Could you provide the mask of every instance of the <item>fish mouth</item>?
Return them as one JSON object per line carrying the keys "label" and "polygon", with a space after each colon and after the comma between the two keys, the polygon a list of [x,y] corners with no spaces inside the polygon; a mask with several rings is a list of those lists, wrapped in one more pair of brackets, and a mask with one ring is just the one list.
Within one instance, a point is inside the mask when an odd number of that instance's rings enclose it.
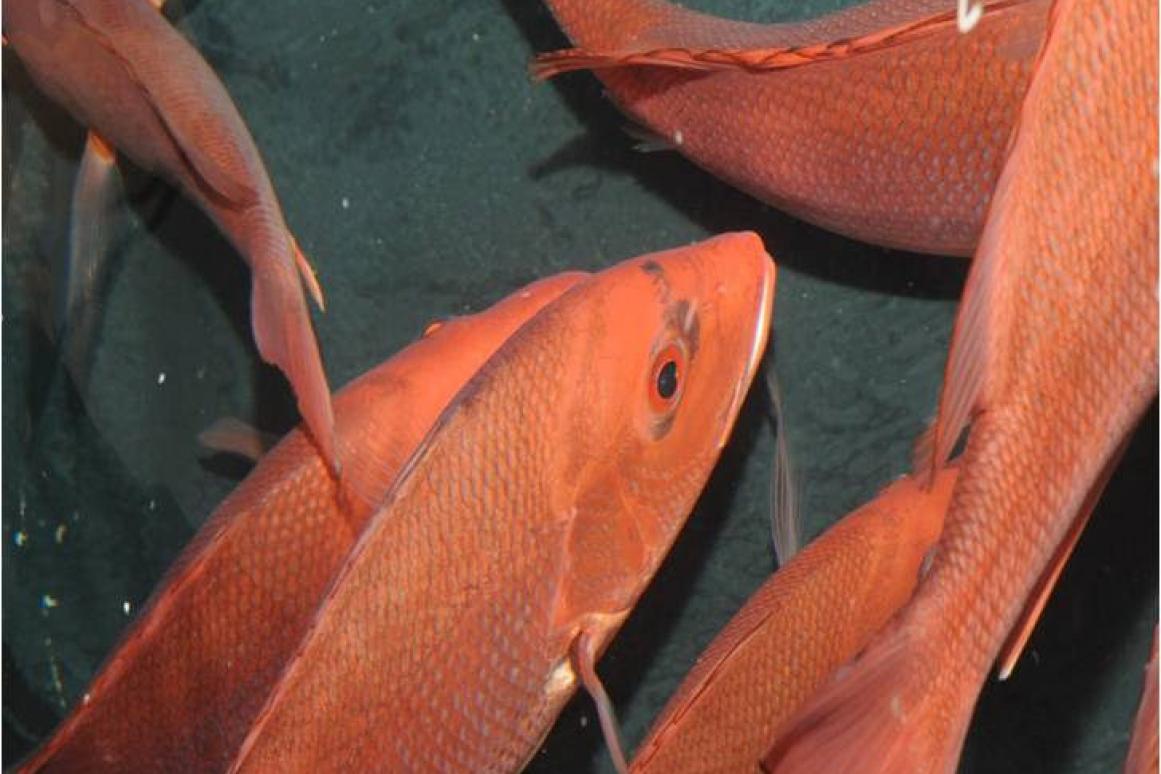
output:
{"label": "fish mouth", "polygon": [[752,383],[766,347],[772,320],[773,299],[775,287],[776,267],[771,257],[763,253],[763,265],[762,290],[759,296],[754,328],[751,337],[751,346],[746,365],[735,385],[726,415],[727,419],[717,445],[719,451],[723,448],[729,437],[743,401]]}

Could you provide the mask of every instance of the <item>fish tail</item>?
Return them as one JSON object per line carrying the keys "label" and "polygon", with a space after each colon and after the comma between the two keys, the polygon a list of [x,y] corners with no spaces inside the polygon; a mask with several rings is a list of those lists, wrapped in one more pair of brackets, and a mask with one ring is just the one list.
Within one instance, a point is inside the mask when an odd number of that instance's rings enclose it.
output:
{"label": "fish tail", "polygon": [[[330,392],[298,275],[288,261],[254,261],[253,266],[252,309],[253,333],[262,358],[280,369],[288,379],[295,394],[299,410],[311,435],[332,470],[338,472],[339,468],[336,450],[333,411]],[[295,257],[293,264],[301,269],[306,259]],[[292,249],[297,256],[301,255],[291,239]],[[313,284],[303,275],[309,289]],[[315,300],[322,300],[320,290]]]}
{"label": "fish tail", "polygon": [[[956,768],[974,701],[950,704],[939,700],[943,683],[929,679],[939,665],[927,660],[933,652],[923,628],[896,618],[850,665],[840,668],[822,690],[782,726],[769,753],[761,760],[761,769],[769,774],[828,771],[879,774],[902,772],[951,774]],[[953,705],[963,717],[948,727],[943,709]]]}

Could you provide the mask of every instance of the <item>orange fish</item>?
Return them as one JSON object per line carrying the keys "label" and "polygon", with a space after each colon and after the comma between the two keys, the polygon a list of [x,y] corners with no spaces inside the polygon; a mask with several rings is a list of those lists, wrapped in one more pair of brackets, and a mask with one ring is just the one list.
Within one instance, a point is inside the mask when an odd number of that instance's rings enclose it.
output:
{"label": "orange fish", "polygon": [[527,762],[580,681],[600,699],[602,724],[612,739],[611,709],[594,671],[594,662],[629,613],[690,512],[727,438],[762,355],[771,318],[775,269],[757,236],[743,232],[625,262],[577,285],[515,334],[459,394],[405,468],[381,509],[372,517],[245,743],[232,771],[413,770],[514,771]]}
{"label": "orange fish", "polygon": [[700,657],[655,722],[630,767],[634,772],[752,772],[770,744],[779,725],[818,688],[829,674],[859,651],[911,596],[925,556],[938,537],[957,472],[954,466],[941,471],[931,491],[925,491],[914,478],[901,479],[820,536],[758,589]]}
{"label": "orange fish", "polygon": [[875,0],[806,22],[765,25],[727,21],[655,0],[548,0],[548,4],[576,48],[539,57],[533,69],[540,78],[579,68],[592,68],[624,113],[700,166],[750,194],[800,218],[848,236],[886,246],[932,253],[970,255],[978,242],[987,204],[1001,169],[1003,151],[1028,81],[1031,62],[1042,38],[1047,7],[1045,0],[994,1],[970,35],[959,35],[950,0]]}
{"label": "orange fish", "polygon": [[178,561],[57,733],[24,765],[24,771],[76,771],[96,768],[131,771],[221,770],[231,761],[278,675],[309,624],[328,585],[403,464],[454,395],[513,331],[586,275],[570,272],[531,285],[479,315],[450,320],[340,391],[335,397],[336,439],[345,460],[341,489],[302,430],[294,431],[264,457],[250,475],[217,510]]}
{"label": "orange fish", "polygon": [[980,686],[999,655],[1001,677],[1009,671],[1134,426],[1157,392],[1158,359],[1157,6],[1152,0],[1127,0],[1111,6],[1100,0],[1056,0],[1048,30],[957,318],[927,470],[946,460],[969,418],[973,423],[935,561],[912,601],[856,662],[793,718],[766,763],[777,772],[857,771],[954,771]]}
{"label": "orange fish", "polygon": [[[251,304],[253,331],[261,358],[278,366],[290,381],[308,429],[331,466],[337,469],[332,403],[303,292],[304,284],[321,309],[324,300],[314,273],[289,230],[255,144],[224,87],[203,58],[146,0],[11,0],[4,5],[3,34],[38,86],[92,131],[74,198],[74,219],[100,207],[92,204],[113,161],[112,148],[120,149],[142,168],[166,177],[212,218],[250,265],[253,274]],[[96,261],[98,256],[73,255],[73,262]]]}

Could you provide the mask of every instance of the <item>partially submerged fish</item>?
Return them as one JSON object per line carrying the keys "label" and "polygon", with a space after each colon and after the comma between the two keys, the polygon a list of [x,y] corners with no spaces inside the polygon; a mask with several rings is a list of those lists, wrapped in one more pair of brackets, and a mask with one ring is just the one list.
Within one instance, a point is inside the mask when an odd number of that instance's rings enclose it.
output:
{"label": "partially submerged fish", "polygon": [[[244,745],[234,771],[390,770],[512,771],[526,763],[579,682],[601,696],[593,664],[628,614],[685,521],[729,433],[762,354],[771,317],[775,269],[755,234],[729,234],[705,242],[624,262],[573,288],[516,333],[454,400],[369,523]],[[600,715],[608,733],[612,714],[604,698]]]}
{"label": "partially submerged fish", "polygon": [[978,242],[989,198],[999,175],[1005,146],[1027,86],[1031,62],[1043,36],[1047,0],[1001,0],[987,4],[987,12],[968,36],[959,33],[951,0],[875,0],[804,22],[763,25],[725,20],[655,0],[547,0],[550,8],[576,48],[540,56],[532,69],[540,77],[591,67],[617,105],[629,116],[694,162],[752,195],[809,222],[864,241],[924,252],[970,255]]}
{"label": "partially submerged fish", "polygon": [[938,416],[923,468],[932,472],[948,457],[967,421],[973,421],[959,478],[931,569],[911,602],[861,656],[792,720],[765,762],[772,771],[946,772],[954,770],[981,685],[999,655],[1001,676],[1008,674],[1133,428],[1158,391],[1157,279],[1158,222],[1157,5],[1151,0],[1056,0],[1047,35],[958,314]]}
{"label": "partially submerged fish", "polygon": [[403,465],[458,390],[520,325],[587,275],[569,272],[531,285],[478,315],[452,319],[341,390],[335,397],[336,439],[347,463],[339,485],[302,429],[290,433],[219,507],[166,576],[152,598],[58,731],[23,767],[24,771],[155,770],[223,770],[232,760],[280,672],[308,626],[331,579],[350,552],[362,528]]}
{"label": "partially submerged fish", "polygon": [[941,471],[930,492],[910,477],[899,480],[825,532],[760,587],[706,649],[654,723],[631,765],[634,772],[753,772],[770,745],[780,724],[811,695],[835,669],[855,655],[911,596],[926,555],[938,537],[958,470],[951,466]]}
{"label": "partially submerged fish", "polygon": [[[309,431],[332,468],[338,468],[330,394],[303,293],[303,284],[322,308],[322,293],[310,266],[290,232],[256,146],[229,95],[208,64],[147,0],[10,0],[4,4],[3,27],[5,40],[21,59],[36,85],[91,131],[74,197],[72,281],[77,282],[100,257],[100,240],[82,235],[101,230],[88,216],[107,208],[103,198],[114,159],[111,148],[123,153],[145,169],[165,177],[208,214],[248,262],[253,273],[251,303],[253,333],[261,357],[281,369],[290,382]],[[69,291],[71,306],[82,291]]]}

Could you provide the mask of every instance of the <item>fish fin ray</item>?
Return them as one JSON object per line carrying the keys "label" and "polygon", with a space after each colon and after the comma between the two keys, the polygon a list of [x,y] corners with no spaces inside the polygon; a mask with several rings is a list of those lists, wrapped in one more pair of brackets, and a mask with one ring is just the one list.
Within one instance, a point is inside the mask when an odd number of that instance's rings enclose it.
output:
{"label": "fish fin ray", "polygon": [[799,499],[789,448],[789,444],[782,401],[782,392],[773,366],[768,362],[765,372],[766,386],[770,401],[772,422],[775,426],[776,437],[770,496],[772,539],[779,567],[789,562],[801,547],[801,517]]}
{"label": "fish fin ray", "polygon": [[587,630],[583,630],[574,642],[573,659],[581,682],[592,698],[597,709],[601,729],[615,767],[619,774],[627,774],[628,768],[620,739],[614,707],[595,669],[598,648],[596,637]]}
{"label": "fish fin ray", "polygon": [[326,305],[322,289],[313,266],[302,252],[295,238],[291,235],[290,237],[297,269],[303,282],[316,306],[322,311],[326,311]]}
{"label": "fish fin ray", "polygon": [[232,417],[223,417],[214,422],[197,436],[197,440],[204,447],[215,452],[237,455],[255,463],[277,442],[277,438],[271,434],[263,432],[242,420]]}
{"label": "fish fin ray", "polygon": [[[688,71],[727,71],[766,72],[795,68],[887,49],[954,27],[957,23],[956,9],[951,9],[850,37],[803,45],[785,45],[730,47],[667,45],[649,45],[654,38],[644,35],[644,41],[625,48],[605,50],[581,48],[569,48],[537,55],[530,67],[531,75],[538,80],[546,80],[568,72],[645,66]],[[1000,0],[989,5],[986,11],[993,12],[1019,4],[1021,0]]]}
{"label": "fish fin ray", "polygon": [[[963,730],[940,748],[924,738],[923,714],[930,711],[926,687],[914,672],[917,637],[898,624],[891,624],[848,666],[840,668],[821,689],[779,729],[774,744],[760,762],[761,770],[770,774],[829,771],[856,771],[872,774],[906,771],[954,771],[971,711],[962,723]],[[932,767],[933,760],[943,764]]]}
{"label": "fish fin ray", "polygon": [[285,374],[293,389],[299,410],[310,432],[332,471],[338,472],[339,466],[336,449],[333,408],[318,345],[302,294],[299,276],[283,262],[275,262],[268,268],[256,261],[253,274],[252,297],[252,328],[259,352],[264,360],[275,365]]}
{"label": "fish fin ray", "polygon": [[110,144],[91,130],[87,135],[84,149],[72,192],[64,268],[57,280],[54,334],[61,347],[63,361],[79,391],[83,393],[87,384],[92,341],[99,314],[97,307],[98,288],[109,261],[109,252],[117,226],[118,204],[122,198],[116,167],[116,153]]}
{"label": "fish fin ray", "polygon": [[1006,680],[1011,674],[1017,661],[1024,650],[1049,598],[1089,519],[1108,481],[1122,458],[1128,444],[1125,440],[1109,459],[1089,490],[1069,528],[1046,565],[1030,594],[1021,613],[999,653],[997,675],[1000,681]]}

